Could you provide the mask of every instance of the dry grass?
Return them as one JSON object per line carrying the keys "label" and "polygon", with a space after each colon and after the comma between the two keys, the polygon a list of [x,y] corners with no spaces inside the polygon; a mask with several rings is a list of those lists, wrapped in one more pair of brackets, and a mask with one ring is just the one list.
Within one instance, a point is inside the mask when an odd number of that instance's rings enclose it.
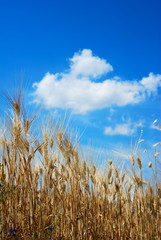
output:
{"label": "dry grass", "polygon": [[[11,103],[13,111],[13,115],[9,117],[8,129],[4,135],[0,137],[0,208],[1,212],[0,217],[0,239],[34,239],[45,240],[49,239],[60,240],[122,240],[126,239],[137,240],[159,240],[161,235],[161,228],[160,224],[161,218],[160,203],[161,193],[157,181],[153,185],[149,182],[145,182],[142,176],[142,160],[133,156],[130,157],[132,168],[138,164],[138,172],[134,171],[133,176],[129,177],[126,172],[120,172],[110,160],[105,174],[101,175],[95,165],[88,165],[85,159],[81,158],[78,150],[66,136],[60,127],[57,131],[54,129],[49,131],[45,130],[42,141],[34,137],[31,132],[32,120],[24,117],[22,110],[21,101],[13,100],[9,103]],[[32,164],[38,161],[39,165]]]}

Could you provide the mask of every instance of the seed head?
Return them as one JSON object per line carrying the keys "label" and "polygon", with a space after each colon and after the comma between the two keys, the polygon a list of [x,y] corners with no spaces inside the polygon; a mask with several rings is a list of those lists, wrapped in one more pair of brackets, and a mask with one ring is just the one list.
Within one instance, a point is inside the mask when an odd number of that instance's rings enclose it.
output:
{"label": "seed head", "polygon": [[134,166],[135,163],[133,155],[130,155],[129,158],[131,162],[132,165]]}
{"label": "seed head", "polygon": [[141,170],[142,168],[142,163],[140,158],[138,156],[137,161],[138,165]]}
{"label": "seed head", "polygon": [[152,162],[149,162],[148,165],[149,168],[153,167],[152,166]]}
{"label": "seed head", "polygon": [[18,103],[18,102],[15,101],[13,104],[14,111],[17,116],[21,115],[20,114],[20,107]]}
{"label": "seed head", "polygon": [[111,160],[108,161],[109,165],[112,165],[113,161]]}

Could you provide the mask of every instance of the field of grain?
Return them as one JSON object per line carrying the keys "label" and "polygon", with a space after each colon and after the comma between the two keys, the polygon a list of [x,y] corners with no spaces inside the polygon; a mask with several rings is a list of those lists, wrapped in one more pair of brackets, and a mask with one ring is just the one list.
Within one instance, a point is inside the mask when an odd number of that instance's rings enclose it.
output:
{"label": "field of grain", "polygon": [[[159,171],[156,171],[151,162],[147,163],[154,174],[153,181],[148,182],[143,179],[142,168],[142,159],[133,155],[129,156],[129,162],[131,162],[131,170],[134,168],[133,175],[129,175],[126,171],[120,171],[111,159],[107,164],[105,173],[101,175],[95,164],[87,163],[86,157],[79,152],[79,149],[65,133],[63,128],[50,127],[50,131],[39,128],[34,132],[41,132],[42,138],[37,137],[33,134],[32,123],[36,128],[35,119],[26,117],[20,98],[10,98],[9,101],[12,109],[6,117],[5,123],[6,129],[2,128],[0,140],[0,239],[21,239],[27,240],[31,239],[48,240],[130,240],[159,240],[161,235],[161,190],[159,182]],[[160,161],[157,156],[155,161]]]}

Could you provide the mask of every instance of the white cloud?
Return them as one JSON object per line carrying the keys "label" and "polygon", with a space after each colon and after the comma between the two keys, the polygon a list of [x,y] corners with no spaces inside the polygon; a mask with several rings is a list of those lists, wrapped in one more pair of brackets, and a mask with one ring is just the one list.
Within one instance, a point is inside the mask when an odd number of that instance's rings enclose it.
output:
{"label": "white cloud", "polygon": [[159,74],[156,75],[152,73],[151,74],[150,72],[148,77],[141,78],[143,79],[139,82],[144,86],[145,89],[148,93],[150,96],[152,93],[156,93],[159,86],[160,88],[161,86],[161,75]]}
{"label": "white cloud", "polygon": [[151,72],[148,77],[144,78],[140,81],[124,81],[117,77],[111,79],[107,79],[102,82],[95,82],[95,80],[105,74],[113,70],[113,67],[103,59],[93,55],[91,50],[84,49],[83,51],[74,54],[73,58],[70,59],[70,65],[68,73],[57,73],[55,74],[47,73],[40,82],[34,84],[35,89],[34,96],[34,102],[41,104],[48,108],[54,108],[56,107],[64,109],[70,108],[76,113],[86,113],[86,112],[98,109],[102,109],[106,107],[119,106],[124,106],[128,104],[135,104],[145,99],[147,95],[146,93],[151,94],[156,92],[158,87],[161,85],[161,75],[155,75]]}
{"label": "white cloud", "polygon": [[92,51],[87,49],[85,49],[81,51],[83,52],[75,53],[73,57],[73,58],[70,59],[71,63],[70,70],[72,75],[77,77],[78,76],[80,75],[83,76],[96,78],[108,72],[113,71],[113,67],[103,59],[100,58],[96,56],[93,56]]}
{"label": "white cloud", "polygon": [[144,120],[132,121],[132,119],[131,118],[127,118],[124,116],[122,116],[121,119],[122,123],[118,124],[117,124],[113,127],[111,126],[105,127],[104,132],[105,135],[111,135],[109,136],[117,135],[121,135],[130,136],[134,135],[134,134],[138,129],[139,128],[143,128],[144,126]]}
{"label": "white cloud", "polygon": [[136,129],[135,127],[131,127],[133,126],[129,123],[125,123],[121,124],[117,124],[114,128],[110,127],[106,127],[104,133],[107,135],[113,136],[114,135],[124,135],[129,136],[133,134],[135,134],[133,133],[137,130]]}

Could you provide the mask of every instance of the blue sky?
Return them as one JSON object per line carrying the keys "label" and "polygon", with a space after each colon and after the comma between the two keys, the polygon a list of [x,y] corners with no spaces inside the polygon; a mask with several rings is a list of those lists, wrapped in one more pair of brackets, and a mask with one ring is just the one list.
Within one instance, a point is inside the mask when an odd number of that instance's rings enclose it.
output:
{"label": "blue sky", "polygon": [[[49,114],[61,113],[67,111],[72,113],[73,127],[84,133],[81,139],[82,145],[93,144],[94,148],[108,149],[110,155],[112,150],[128,154],[139,138],[142,129],[144,134],[140,137],[146,140],[142,144],[140,149],[149,148],[156,142],[160,141],[160,132],[155,126],[161,123],[160,113],[161,107],[160,103],[161,95],[161,67],[160,63],[161,57],[161,17],[160,13],[161,5],[160,0],[117,0],[111,1],[107,0],[55,1],[30,0],[16,1],[7,0],[1,1],[0,14],[0,87],[3,90],[14,88],[16,83],[23,78],[25,88],[24,90],[31,108],[36,104],[41,105]],[[152,124],[155,119],[159,119],[156,123]]]}

